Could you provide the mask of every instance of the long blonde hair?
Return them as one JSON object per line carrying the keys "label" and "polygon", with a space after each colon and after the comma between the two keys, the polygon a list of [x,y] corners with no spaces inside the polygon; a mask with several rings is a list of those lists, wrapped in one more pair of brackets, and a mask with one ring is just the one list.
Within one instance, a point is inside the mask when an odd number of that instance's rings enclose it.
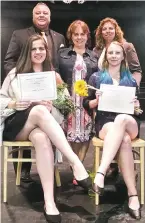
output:
{"label": "long blonde hair", "polygon": [[121,43],[117,41],[112,41],[108,47],[106,49],[104,59],[102,65],[102,69],[104,70],[108,69],[109,65],[108,63],[107,56],[108,49],[111,44],[114,44],[120,46],[122,48],[123,52],[124,59],[122,60],[120,68],[120,71],[129,70],[128,63],[127,62],[126,53],[122,43]]}

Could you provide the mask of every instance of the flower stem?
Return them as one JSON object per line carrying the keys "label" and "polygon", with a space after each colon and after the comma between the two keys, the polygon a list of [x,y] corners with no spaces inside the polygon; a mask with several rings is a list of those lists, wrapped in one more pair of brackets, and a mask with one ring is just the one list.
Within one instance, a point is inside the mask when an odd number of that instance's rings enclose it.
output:
{"label": "flower stem", "polygon": [[100,90],[90,85],[87,85],[87,87],[94,90],[102,92]]}

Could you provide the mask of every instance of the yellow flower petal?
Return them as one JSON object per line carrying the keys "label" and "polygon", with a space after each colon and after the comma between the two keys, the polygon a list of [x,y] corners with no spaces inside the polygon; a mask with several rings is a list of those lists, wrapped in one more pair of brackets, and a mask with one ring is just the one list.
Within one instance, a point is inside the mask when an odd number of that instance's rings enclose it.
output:
{"label": "yellow flower petal", "polygon": [[88,90],[87,83],[83,80],[79,80],[75,82],[74,85],[74,92],[80,96],[88,96]]}

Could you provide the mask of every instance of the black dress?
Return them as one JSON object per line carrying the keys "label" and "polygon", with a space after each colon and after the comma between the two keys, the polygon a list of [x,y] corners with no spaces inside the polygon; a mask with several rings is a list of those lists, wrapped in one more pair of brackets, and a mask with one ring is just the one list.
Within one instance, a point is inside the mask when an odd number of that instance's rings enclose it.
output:
{"label": "black dress", "polygon": [[17,111],[13,114],[8,117],[5,121],[5,125],[3,133],[3,140],[10,141],[16,140],[15,139],[16,137],[19,132],[21,131],[25,124],[28,118],[29,114],[31,110],[34,106],[30,106],[30,107],[26,109],[21,111]]}
{"label": "black dress", "polygon": [[[99,131],[102,129],[103,125],[109,122],[113,122],[117,115],[121,114],[120,113],[108,112],[102,111],[98,111],[96,107],[95,110],[96,109],[95,126],[95,131],[97,138],[99,135]],[[96,98],[94,90],[89,89],[89,96],[85,98],[84,97],[83,104],[84,108],[87,110],[90,115],[92,115],[92,109],[90,109],[89,105],[89,101],[94,99]],[[102,72],[97,72],[93,74],[92,75],[89,80],[89,82],[88,84],[94,87],[100,88],[101,80],[100,76]],[[137,86],[136,82],[132,82],[131,80],[125,83],[119,84],[121,86],[130,86],[135,87]],[[130,115],[136,120],[138,127],[138,131],[140,128],[140,120],[139,116],[134,115]],[[110,83],[113,84],[113,83],[114,82]]]}

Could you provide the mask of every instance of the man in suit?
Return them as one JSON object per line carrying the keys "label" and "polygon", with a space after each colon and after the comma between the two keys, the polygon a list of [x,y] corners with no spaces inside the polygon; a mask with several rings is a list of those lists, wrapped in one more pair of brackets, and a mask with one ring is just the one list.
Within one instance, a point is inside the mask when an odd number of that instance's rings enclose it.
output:
{"label": "man in suit", "polygon": [[[5,58],[4,63],[4,68],[7,75],[11,69],[14,68],[19,57],[22,49],[25,44],[30,36],[37,33],[43,36],[43,37],[46,41],[47,42],[51,57],[53,66],[56,71],[58,70],[58,58],[57,53],[60,47],[64,47],[65,45],[65,40],[64,36],[50,29],[49,28],[51,12],[47,5],[45,3],[39,2],[33,9],[33,24],[31,27],[24,29],[19,30],[15,30],[12,35],[9,45]],[[31,163],[23,163],[22,168],[21,180],[25,182],[29,182],[31,181],[30,172],[31,167]],[[31,151],[29,150],[25,150],[23,155],[26,159],[27,158],[31,157]],[[14,154],[13,152],[13,157],[17,157],[18,153],[16,151]],[[16,173],[17,166],[16,162],[15,164],[14,162],[14,167]]]}
{"label": "man in suit", "polygon": [[64,46],[65,44],[65,40],[64,36],[50,29],[49,28],[51,12],[47,5],[44,3],[40,2],[34,7],[33,12],[33,26],[32,26],[28,28],[19,30],[15,30],[12,35],[9,45],[5,58],[4,63],[4,67],[6,74],[15,66],[18,59],[23,46],[25,45],[27,41],[30,36],[37,33],[41,35],[42,35],[41,32],[45,32],[46,37],[47,39],[48,45],[52,58],[52,63],[55,69],[57,70],[57,65],[58,67],[57,60],[57,52],[59,48]]}

